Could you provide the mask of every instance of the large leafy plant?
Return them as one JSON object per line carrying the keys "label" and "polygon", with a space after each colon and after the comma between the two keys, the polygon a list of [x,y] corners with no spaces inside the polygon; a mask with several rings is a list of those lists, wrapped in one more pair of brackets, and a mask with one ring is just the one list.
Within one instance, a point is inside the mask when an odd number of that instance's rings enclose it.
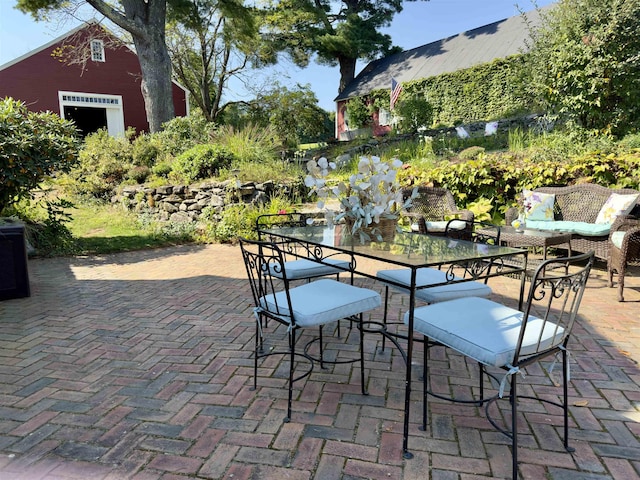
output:
{"label": "large leafy plant", "polygon": [[46,177],[59,172],[68,172],[76,163],[78,159],[79,140],[73,123],[62,119],[52,112],[38,113],[30,112],[22,102],[6,98],[0,101],[0,212],[13,203],[30,196],[32,192]]}

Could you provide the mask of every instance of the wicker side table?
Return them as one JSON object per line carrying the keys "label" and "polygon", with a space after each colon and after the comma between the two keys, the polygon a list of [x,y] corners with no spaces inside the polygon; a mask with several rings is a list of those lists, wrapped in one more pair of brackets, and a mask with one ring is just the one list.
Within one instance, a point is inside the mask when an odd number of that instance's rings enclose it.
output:
{"label": "wicker side table", "polygon": [[[513,226],[500,226],[500,243],[510,247],[541,247],[543,250],[543,261],[547,259],[547,249],[552,246],[567,244],[568,256],[572,256],[571,243],[572,234],[569,232],[560,232],[530,229],[525,229],[519,233]],[[527,264],[527,276],[530,277],[541,262],[536,260],[529,258]],[[478,230],[481,234],[482,229]]]}
{"label": "wicker side table", "polygon": [[543,247],[543,260],[547,260],[547,249],[551,246],[566,244],[569,256],[571,256],[571,240],[572,234],[569,232],[560,232],[529,229],[525,229],[521,232],[516,232],[515,228],[508,226],[500,227],[500,241],[506,245],[512,247]]}

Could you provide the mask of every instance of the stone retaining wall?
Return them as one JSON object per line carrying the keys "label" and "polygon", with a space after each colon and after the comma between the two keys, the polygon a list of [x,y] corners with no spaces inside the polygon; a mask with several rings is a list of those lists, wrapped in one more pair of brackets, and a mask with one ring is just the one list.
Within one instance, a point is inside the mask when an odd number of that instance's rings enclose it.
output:
{"label": "stone retaining wall", "polygon": [[169,185],[152,188],[145,186],[126,186],[111,198],[111,203],[119,203],[136,212],[151,214],[159,220],[177,223],[196,222],[204,210],[215,217],[220,216],[226,207],[232,204],[244,203],[249,204],[264,203],[274,194],[288,195],[293,196],[300,193],[298,185],[291,184],[283,185],[276,185],[272,182],[259,183],[251,182],[239,183],[232,180],[221,182],[210,182],[186,186],[182,185]]}

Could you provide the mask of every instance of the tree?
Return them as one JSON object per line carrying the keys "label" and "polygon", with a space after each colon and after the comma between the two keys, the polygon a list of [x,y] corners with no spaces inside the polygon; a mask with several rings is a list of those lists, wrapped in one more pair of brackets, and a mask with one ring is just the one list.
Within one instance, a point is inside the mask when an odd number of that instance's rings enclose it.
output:
{"label": "tree", "polygon": [[389,26],[394,15],[402,11],[402,0],[343,0],[339,2],[328,0],[272,0],[267,12],[265,28],[268,40],[274,44],[276,50],[285,50],[290,54],[294,62],[300,66],[306,66],[314,52],[319,62],[331,65],[339,65],[341,77],[338,92],[342,92],[346,86],[355,76],[356,61],[361,58],[370,60],[396,52],[400,49],[392,46],[391,36],[378,32],[379,28]]}
{"label": "tree", "polygon": [[399,117],[398,125],[400,133],[417,133],[420,128],[429,127],[433,121],[433,109],[424,96],[414,95],[400,100],[395,107],[395,114]]}
{"label": "tree", "polygon": [[220,104],[224,90],[230,79],[240,74],[250,63],[257,64],[263,61],[268,61],[261,53],[255,19],[250,10],[237,0],[174,0],[169,3],[167,33],[167,45],[172,58],[173,70],[177,78],[189,91],[192,99],[202,111],[208,121],[217,121],[226,105]]}
{"label": "tree", "polygon": [[271,125],[276,131],[283,146],[294,149],[299,143],[327,139],[333,135],[333,126],[327,112],[320,108],[316,97],[308,85],[304,86],[298,85],[296,89],[291,90],[276,83],[271,90],[258,96],[249,106],[245,117],[248,123],[260,126]]}
{"label": "tree", "polygon": [[145,103],[147,118],[151,132],[160,131],[162,123],[174,118],[171,75],[171,63],[165,40],[165,26],[167,6],[167,0],[120,0],[113,4],[103,0],[17,0],[17,8],[26,13],[31,13],[37,20],[55,11],[64,11],[69,8],[76,8],[86,3],[119,27],[131,34],[139,60],[142,74],[141,88]]}
{"label": "tree", "polygon": [[640,37],[637,32],[640,24],[640,0],[561,0],[544,18],[543,26],[533,33],[534,39],[528,59],[528,69],[531,87],[545,110],[557,114],[582,127],[608,133],[621,134],[640,121],[640,105],[636,95],[640,88]]}
{"label": "tree", "polygon": [[369,126],[373,121],[372,115],[373,111],[372,107],[369,103],[367,98],[363,97],[353,97],[346,102],[346,116],[350,129],[357,129]]}
{"label": "tree", "polygon": [[58,172],[68,172],[78,161],[79,138],[72,122],[60,119],[60,117],[50,112],[36,113],[28,111],[24,103],[6,97],[0,103],[0,212],[13,203],[30,195],[33,189],[39,185],[45,177]]}

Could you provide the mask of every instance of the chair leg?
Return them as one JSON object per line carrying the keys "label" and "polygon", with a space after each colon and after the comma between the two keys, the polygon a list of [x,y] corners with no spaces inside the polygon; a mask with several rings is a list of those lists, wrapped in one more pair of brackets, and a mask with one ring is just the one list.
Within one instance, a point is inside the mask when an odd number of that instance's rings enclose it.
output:
{"label": "chair leg", "polygon": [[512,479],[517,480],[518,476],[518,464],[517,451],[518,447],[517,434],[518,430],[517,421],[517,393],[516,389],[517,379],[517,374],[515,375],[511,375],[511,383],[510,396],[512,420],[511,430],[512,444]]}
{"label": "chair leg", "polygon": [[482,363],[478,362],[479,370],[479,380],[480,399],[480,404],[481,406],[484,400],[484,367]]}
{"label": "chair leg", "polygon": [[294,366],[295,356],[296,332],[295,328],[291,328],[289,333],[290,367],[289,371],[288,394],[288,398],[287,415],[283,422],[289,423],[291,419],[292,409],[292,394],[293,388]]}
{"label": "chair leg", "polygon": [[608,282],[608,287],[613,287],[613,271],[614,271],[611,260],[610,258],[607,264]]}
{"label": "chair leg", "polygon": [[[419,429],[426,432],[427,426],[427,413],[428,391],[428,354],[429,350],[427,347],[428,340],[427,337],[424,337],[423,362],[423,391],[422,420],[422,424]],[[410,366],[406,367],[410,369]]]}
{"label": "chair leg", "polygon": [[[337,337],[340,338],[341,338],[341,323],[339,319],[337,322]],[[340,281],[340,275],[338,272],[336,275],[336,280],[339,281]]]}
{"label": "chair leg", "polygon": [[625,278],[625,269],[624,267],[620,269],[620,272],[618,276],[618,301],[623,303],[624,299],[623,293]]}
{"label": "chair leg", "polygon": [[323,354],[323,325],[319,325],[319,336],[320,364],[321,369],[324,369]]}
{"label": "chair leg", "polygon": [[361,380],[361,387],[363,395],[368,395],[368,391],[366,387],[365,378],[364,348],[364,336],[363,319],[363,315],[364,314],[360,313],[359,318],[359,324],[358,326],[360,338],[360,358]]}
{"label": "chair leg", "polygon": [[562,351],[563,371],[563,401],[564,441],[564,446],[567,452],[573,452],[576,450],[574,448],[569,446],[568,433],[568,372],[569,374],[568,356],[567,352],[564,348]]}
{"label": "chair leg", "polygon": [[257,380],[258,358],[259,354],[263,353],[263,339],[261,333],[261,328],[262,318],[259,318],[256,322],[255,342],[254,355],[254,367],[253,386],[253,390],[257,390]]}
{"label": "chair leg", "polygon": [[[386,328],[388,311],[388,309],[389,285],[385,285],[385,299],[384,304],[383,319],[383,323],[384,327],[382,328]],[[381,352],[384,352],[386,345],[386,336],[382,334],[382,345]]]}

